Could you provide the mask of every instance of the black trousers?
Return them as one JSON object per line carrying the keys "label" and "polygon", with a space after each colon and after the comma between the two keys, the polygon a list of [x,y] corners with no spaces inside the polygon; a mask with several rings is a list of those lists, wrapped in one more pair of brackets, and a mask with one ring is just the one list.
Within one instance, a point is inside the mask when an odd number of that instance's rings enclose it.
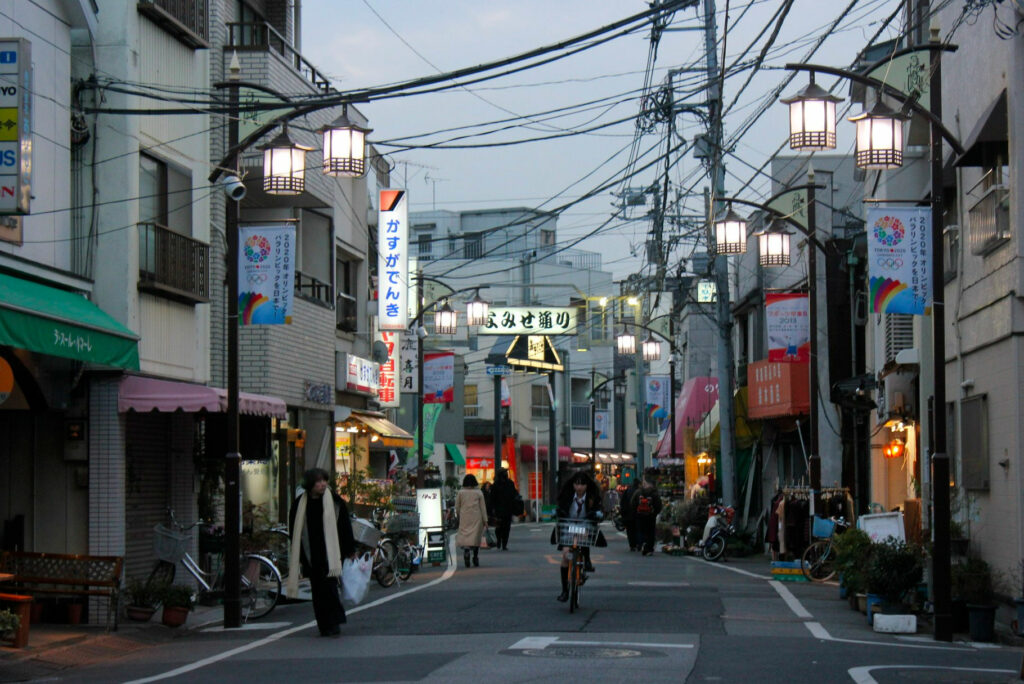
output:
{"label": "black trousers", "polygon": [[656,532],[656,516],[653,515],[643,516],[638,515],[635,522],[637,530],[637,540],[638,546],[642,546],[643,552],[652,552],[654,548]]}
{"label": "black trousers", "polygon": [[310,578],[310,583],[314,613],[318,628],[322,634],[336,629],[342,624],[346,622],[346,617],[340,594],[341,586],[338,577],[329,577],[318,572],[314,572]]}
{"label": "black trousers", "polygon": [[623,519],[628,542],[629,546],[631,550],[639,548],[638,540],[636,518],[631,519]]}
{"label": "black trousers", "polygon": [[510,515],[506,517],[500,517],[496,519],[497,523],[495,527],[496,543],[497,548],[503,548],[507,547],[509,539],[512,520]]}

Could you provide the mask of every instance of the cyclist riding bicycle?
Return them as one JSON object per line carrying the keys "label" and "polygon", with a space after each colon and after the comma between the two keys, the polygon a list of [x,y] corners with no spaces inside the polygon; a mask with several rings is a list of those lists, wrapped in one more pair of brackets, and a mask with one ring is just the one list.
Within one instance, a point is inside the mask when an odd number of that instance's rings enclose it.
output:
{"label": "cyclist riding bicycle", "polygon": [[[557,515],[559,520],[574,519],[584,519],[600,521],[603,517],[600,491],[595,481],[585,472],[579,470],[569,478],[559,492]],[[561,592],[557,598],[561,603],[569,599],[569,554],[563,550],[563,546],[558,544],[558,549],[563,552],[560,567]],[[590,560],[589,547],[584,547],[582,551],[585,559],[585,570],[592,573],[595,569]],[[596,545],[600,547],[608,545],[600,532]],[[552,544],[557,544],[557,524],[552,533]]]}

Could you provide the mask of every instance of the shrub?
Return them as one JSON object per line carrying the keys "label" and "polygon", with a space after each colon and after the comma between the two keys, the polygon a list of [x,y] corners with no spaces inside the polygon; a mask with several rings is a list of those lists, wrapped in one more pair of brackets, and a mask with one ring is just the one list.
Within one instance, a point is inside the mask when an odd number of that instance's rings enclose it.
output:
{"label": "shrub", "polygon": [[954,598],[958,598],[973,604],[988,605],[992,603],[994,598],[994,586],[992,570],[986,561],[977,557],[968,557],[964,562],[953,564],[951,568],[951,592]]}
{"label": "shrub", "polygon": [[835,563],[838,573],[842,575],[842,583],[850,591],[856,593],[865,593],[867,588],[867,571],[872,543],[868,534],[860,529],[852,528],[835,536],[833,543],[836,561]]}
{"label": "shrub", "polygon": [[871,544],[870,557],[867,569],[867,589],[869,593],[880,595],[888,603],[899,603],[906,592],[918,585],[923,577],[923,551],[915,545],[890,538],[884,541]]}
{"label": "shrub", "polygon": [[193,605],[193,592],[190,586],[179,584],[169,586],[165,589],[163,597],[163,603],[165,607],[182,607],[191,609]]}
{"label": "shrub", "polygon": [[20,625],[20,621],[19,616],[9,609],[0,609],[0,636],[7,636],[17,631]]}
{"label": "shrub", "polygon": [[126,593],[128,600],[128,605],[138,607],[146,607],[155,608],[162,600],[165,587],[159,584],[155,583],[146,582],[139,579],[130,579],[126,588]]}

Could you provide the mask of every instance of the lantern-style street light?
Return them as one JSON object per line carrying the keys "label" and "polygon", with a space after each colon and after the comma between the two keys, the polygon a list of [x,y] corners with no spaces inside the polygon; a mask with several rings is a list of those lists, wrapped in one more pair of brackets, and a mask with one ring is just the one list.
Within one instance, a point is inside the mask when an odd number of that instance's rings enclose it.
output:
{"label": "lantern-style street light", "polygon": [[790,262],[790,239],[792,234],[775,220],[764,231],[757,233],[759,252],[759,265],[764,266],[788,266]]}
{"label": "lantern-style street light", "polygon": [[478,290],[473,298],[467,302],[466,311],[467,325],[472,326],[477,326],[484,325],[487,321],[489,309],[489,303],[481,298]]}
{"label": "lantern-style street light", "polygon": [[872,108],[847,119],[856,124],[856,145],[855,162],[857,167],[869,170],[889,170],[901,167],[903,159],[903,124],[908,118],[892,109],[882,101],[880,93]]}
{"label": "lantern-style street light", "polygon": [[836,149],[836,104],[843,100],[829,93],[814,82],[814,72],[810,76],[810,84],[790,98],[782,99],[781,103],[789,105],[790,113],[790,148],[796,150],[816,151]]}
{"label": "lantern-style street light", "polygon": [[740,254],[745,253],[747,236],[746,231],[747,225],[745,220],[732,210],[731,204],[725,214],[716,220],[714,224],[715,234],[715,248],[717,254]]}
{"label": "lantern-style street light", "polygon": [[263,167],[263,188],[266,193],[273,195],[284,196],[301,194],[305,189],[304,177],[306,152],[313,148],[293,143],[288,134],[287,125],[284,125],[280,134],[263,147],[264,154]]}
{"label": "lantern-style street light", "polygon": [[346,104],[340,117],[321,130],[323,137],[323,172],[329,175],[349,178],[362,176],[365,172],[365,136],[373,130],[352,123],[348,116],[348,105]]}
{"label": "lantern-style street light", "polygon": [[641,345],[643,361],[657,361],[661,359],[661,343],[657,340],[654,339],[653,334],[649,332],[648,338]]}
{"label": "lantern-style street light", "polygon": [[623,355],[633,355],[636,351],[636,337],[624,324],[623,330],[616,338],[616,346],[618,354]]}
{"label": "lantern-style street light", "polygon": [[442,335],[455,335],[457,330],[457,312],[452,309],[446,300],[440,308],[435,311],[434,321],[435,333]]}

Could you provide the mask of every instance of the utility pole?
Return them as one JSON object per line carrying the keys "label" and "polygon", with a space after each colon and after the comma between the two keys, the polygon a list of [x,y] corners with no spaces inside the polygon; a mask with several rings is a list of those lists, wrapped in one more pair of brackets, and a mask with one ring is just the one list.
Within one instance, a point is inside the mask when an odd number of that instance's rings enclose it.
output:
{"label": "utility pole", "polygon": [[[719,418],[720,436],[721,498],[724,505],[731,506],[735,500],[734,447],[734,428],[735,422],[733,398],[734,394],[732,328],[729,288],[728,259],[724,254],[715,254],[714,266],[717,294],[717,316],[719,340],[717,355],[719,383]],[[722,87],[718,65],[714,0],[704,0],[704,22],[708,84],[708,102],[710,169],[713,192],[707,216],[709,228],[723,207],[720,198],[725,196],[723,154]],[[713,239],[713,231],[709,229],[709,244]]]}

